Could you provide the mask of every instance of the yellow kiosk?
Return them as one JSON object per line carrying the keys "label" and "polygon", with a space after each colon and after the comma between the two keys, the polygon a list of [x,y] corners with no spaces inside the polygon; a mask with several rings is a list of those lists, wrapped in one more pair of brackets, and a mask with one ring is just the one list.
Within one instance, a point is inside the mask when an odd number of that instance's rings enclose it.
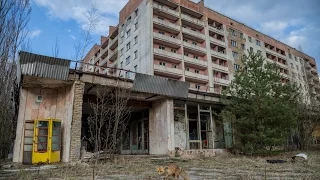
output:
{"label": "yellow kiosk", "polygon": [[48,163],[60,162],[61,142],[61,120],[57,119],[41,119],[37,120],[30,120],[25,122],[24,143],[24,148],[23,163],[29,164]]}

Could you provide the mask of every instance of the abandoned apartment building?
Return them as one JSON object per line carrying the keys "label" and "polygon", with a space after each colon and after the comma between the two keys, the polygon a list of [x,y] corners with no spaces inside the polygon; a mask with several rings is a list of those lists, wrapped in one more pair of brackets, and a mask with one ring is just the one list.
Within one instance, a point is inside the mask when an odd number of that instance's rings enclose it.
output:
{"label": "abandoned apartment building", "polygon": [[[156,76],[135,73],[135,80],[121,78],[97,73],[82,71],[79,64],[68,60],[44,56],[21,51],[19,54],[18,77],[21,85],[20,90],[20,101],[17,127],[13,158],[13,162],[31,162],[32,151],[40,150],[40,146],[33,146],[30,134],[26,128],[30,120],[53,119],[61,119],[61,138],[55,143],[60,143],[61,161],[66,162],[76,161],[80,159],[81,146],[90,151],[90,144],[85,142],[88,130],[87,119],[93,111],[88,101],[96,96],[96,86],[101,85],[107,87],[117,86],[130,89],[130,99],[127,104],[131,106],[131,115],[126,132],[123,136],[121,148],[121,154],[142,155],[173,155],[178,148],[182,154],[196,155],[200,153],[206,156],[213,156],[217,153],[222,153],[227,146],[231,146],[232,140],[230,132],[231,128],[229,124],[224,123],[217,118],[215,114],[220,111],[219,96],[215,94],[189,90],[189,83]],[[50,143],[42,137],[43,143]]]}

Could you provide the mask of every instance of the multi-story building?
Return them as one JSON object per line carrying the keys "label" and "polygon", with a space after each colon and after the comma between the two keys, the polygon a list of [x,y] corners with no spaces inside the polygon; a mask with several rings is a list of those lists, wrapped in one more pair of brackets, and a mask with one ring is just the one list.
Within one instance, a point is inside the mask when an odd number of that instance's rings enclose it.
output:
{"label": "multi-story building", "polygon": [[[101,42],[100,49],[93,48],[96,61],[99,65],[129,70],[136,72],[165,77],[190,82],[190,89],[211,92],[220,94],[222,89],[226,88],[232,79],[234,73],[241,65],[241,57],[245,54],[247,54],[247,50],[260,51],[268,62],[276,62],[281,68],[281,73],[283,76],[283,82],[290,82],[295,83],[300,86],[304,93],[314,94],[320,90],[318,76],[315,59],[283,43],[245,25],[244,24],[210,9],[204,6],[204,0],[197,3],[188,0],[130,0],[120,12],[119,23],[116,27],[110,27],[108,37],[102,37]],[[120,73],[115,69],[110,69],[100,72],[111,74],[117,73],[124,77],[133,78],[134,74],[127,72]],[[89,62],[91,56],[88,56],[84,61]]]}

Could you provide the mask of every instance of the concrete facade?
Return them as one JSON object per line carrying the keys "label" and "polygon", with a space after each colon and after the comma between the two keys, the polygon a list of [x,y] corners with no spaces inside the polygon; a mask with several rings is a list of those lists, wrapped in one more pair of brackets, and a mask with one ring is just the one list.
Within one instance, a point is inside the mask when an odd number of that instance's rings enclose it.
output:
{"label": "concrete facade", "polygon": [[[24,125],[25,121],[28,120],[40,119],[51,118],[61,119],[62,121],[63,136],[62,137],[62,161],[68,162],[70,157],[69,156],[71,136],[71,126],[73,110],[74,86],[70,85],[70,86],[57,89],[46,88],[22,87],[20,95],[20,100],[18,120],[17,128],[16,133],[16,139],[14,145],[14,151],[13,162],[22,162],[23,149]],[[41,103],[36,101],[38,95],[42,95],[43,101]]]}
{"label": "concrete facade", "polygon": [[[122,40],[118,40],[118,52],[123,51],[123,53],[118,53],[116,60],[104,59],[102,65],[109,65],[131,71],[141,73],[165,77],[189,82],[191,84],[190,89],[200,91],[221,94],[221,91],[227,87],[233,78],[235,72],[241,65],[241,57],[248,54],[247,50],[251,50],[255,52],[260,51],[266,59],[266,62],[275,62],[281,67],[282,83],[288,83],[289,82],[298,85],[306,96],[320,90],[320,83],[318,79],[311,82],[310,78],[318,77],[315,59],[283,43],[249,27],[240,22],[219,13],[205,6],[204,0],[197,3],[187,0],[176,0],[172,1],[164,0],[129,0],[128,2],[120,12],[119,24],[117,25],[116,30],[112,29],[107,38],[112,41],[113,32],[117,32],[122,36]],[[110,75],[115,75],[120,74],[124,77],[126,72],[119,73],[119,71],[104,71]],[[127,38],[125,33],[131,28],[131,36]],[[133,73],[128,72],[126,77],[134,78]],[[126,46],[130,41],[131,45],[130,50],[126,51]],[[102,48],[96,53],[99,58],[99,51],[110,51],[110,48],[106,50]],[[133,58],[137,49],[138,51],[137,59]],[[138,29],[135,30],[134,24],[138,22]],[[136,45],[134,37],[138,36],[138,41]],[[130,63],[125,62],[130,55]],[[317,98],[312,95],[311,99]]]}

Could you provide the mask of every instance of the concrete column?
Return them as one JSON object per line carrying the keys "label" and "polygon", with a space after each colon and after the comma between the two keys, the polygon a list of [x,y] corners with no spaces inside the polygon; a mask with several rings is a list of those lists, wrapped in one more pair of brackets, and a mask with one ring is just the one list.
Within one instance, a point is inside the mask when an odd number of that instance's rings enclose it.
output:
{"label": "concrete column", "polygon": [[24,132],[24,128],[25,118],[24,120],[26,105],[27,93],[28,93],[27,89],[21,88],[20,93],[20,97],[19,108],[17,124],[15,142],[14,140],[13,158],[13,162],[22,162],[23,156],[23,142]]}
{"label": "concrete column", "polygon": [[155,155],[164,155],[169,153],[169,152],[174,150],[174,119],[173,100],[171,99],[163,99],[161,100],[157,100],[155,103],[154,101],[152,107],[149,112],[149,126],[150,150],[150,154]]}
{"label": "concrete column", "polygon": [[69,162],[71,162],[79,160],[80,156],[81,142],[81,137],[82,117],[82,107],[83,101],[84,87],[84,83],[79,81],[75,81],[74,86],[74,95],[73,102],[72,119],[71,126],[70,149],[70,153]]}

